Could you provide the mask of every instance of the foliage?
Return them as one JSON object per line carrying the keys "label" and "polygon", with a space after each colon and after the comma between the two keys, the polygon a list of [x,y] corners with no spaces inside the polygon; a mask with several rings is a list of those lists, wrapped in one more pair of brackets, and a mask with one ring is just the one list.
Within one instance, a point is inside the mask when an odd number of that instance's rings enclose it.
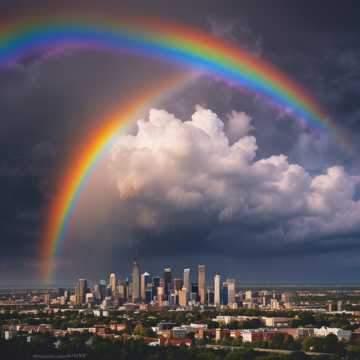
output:
{"label": "foliage", "polygon": [[26,339],[20,337],[7,341],[0,339],[0,353],[2,359],[23,360],[33,359],[35,355],[44,355],[55,358],[59,355],[74,354],[80,355],[89,360],[184,360],[295,360],[310,360],[311,358],[302,353],[296,352],[288,355],[260,353],[251,349],[240,349],[235,351],[221,350],[212,350],[204,348],[194,347],[189,348],[184,346],[177,347],[149,346],[138,340],[131,340],[124,342],[119,340],[105,339],[87,334],[79,334],[81,335],[68,336],[61,339],[61,344],[57,350],[54,345],[54,338],[43,336],[36,337],[31,343],[26,342]]}

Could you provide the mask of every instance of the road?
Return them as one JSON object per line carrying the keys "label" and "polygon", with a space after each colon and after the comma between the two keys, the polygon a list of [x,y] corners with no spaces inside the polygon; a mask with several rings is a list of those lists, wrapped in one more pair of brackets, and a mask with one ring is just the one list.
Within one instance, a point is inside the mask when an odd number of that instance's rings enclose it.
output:
{"label": "road", "polygon": [[[201,347],[216,350],[228,350],[232,351],[236,350],[245,349],[245,347],[239,346],[214,345],[208,344],[209,345],[200,346],[202,345],[198,346]],[[256,351],[263,352],[273,353],[284,354],[289,354],[293,352],[294,351],[288,350],[277,349],[259,348],[250,348]],[[305,354],[314,356],[327,355],[331,355],[327,353],[309,352],[305,352]]]}

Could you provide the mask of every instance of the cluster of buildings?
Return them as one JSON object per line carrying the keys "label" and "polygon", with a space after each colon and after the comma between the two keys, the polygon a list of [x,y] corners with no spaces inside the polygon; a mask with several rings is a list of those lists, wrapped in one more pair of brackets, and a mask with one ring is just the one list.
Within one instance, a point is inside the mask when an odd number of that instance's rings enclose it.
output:
{"label": "cluster of buildings", "polygon": [[[162,276],[152,276],[147,272],[141,273],[139,263],[135,261],[132,266],[131,277],[127,277],[122,282],[118,279],[115,273],[111,273],[108,282],[102,280],[90,289],[86,279],[78,279],[75,290],[72,294],[67,290],[60,291],[60,296],[55,301],[62,304],[83,305],[99,304],[104,309],[126,304],[135,304],[176,307],[210,306],[236,308],[240,306],[252,308],[269,308],[273,310],[278,310],[282,308],[290,308],[291,293],[284,293],[279,296],[266,290],[256,293],[249,290],[241,293],[236,291],[236,281],[232,278],[223,279],[220,274],[215,274],[209,287],[205,265],[198,265],[196,277],[197,281],[192,281],[191,268],[185,268],[181,277],[174,277],[170,267],[165,267]],[[46,298],[45,303],[51,300]]]}
{"label": "cluster of buildings", "polygon": [[[101,302],[104,307],[113,305],[117,305],[126,303],[141,304],[156,304],[160,306],[186,306],[191,303],[193,305],[197,304],[204,305],[216,301],[219,305],[222,303],[235,302],[235,280],[229,279],[222,287],[220,283],[220,275],[217,275],[215,292],[208,291],[206,284],[206,269],[205,265],[198,265],[198,282],[191,282],[191,270],[188,268],[183,270],[183,275],[180,279],[173,276],[171,267],[165,267],[163,271],[163,276],[152,276],[147,272],[141,273],[139,263],[135,261],[132,266],[131,279],[127,278],[123,281],[119,281],[115,273],[111,273],[108,282],[102,280],[99,284],[95,284],[92,290],[88,288],[86,279],[79,279],[76,285],[74,294],[67,299],[78,305],[89,303],[97,303]],[[226,292],[223,290],[226,286]]]}
{"label": "cluster of buildings", "polygon": [[[226,325],[232,322],[242,322],[251,318],[261,319],[263,327],[256,329],[234,329],[224,326],[210,329],[206,323],[195,323],[176,325],[178,324],[167,322],[161,322],[151,328],[155,336],[150,338],[142,337],[149,345],[178,345],[183,344],[188,345],[192,345],[192,339],[201,340],[205,339],[214,341],[218,343],[227,338],[228,339],[240,340],[244,343],[255,343],[261,341],[271,341],[276,335],[281,334],[287,336],[291,335],[294,339],[310,337],[324,337],[330,334],[334,334],[340,341],[349,341],[353,335],[359,337],[359,333],[339,328],[323,327],[319,328],[309,327],[305,327],[293,328],[288,326],[289,322],[294,318],[276,317],[257,317],[235,316],[224,316],[220,315],[213,319],[221,325]],[[98,323],[90,327],[69,327],[66,329],[56,329],[50,324],[33,325],[25,324],[20,324],[4,325],[3,330],[5,340],[9,340],[22,334],[28,337],[28,341],[31,341],[31,336],[38,334],[51,334],[57,338],[61,338],[68,335],[83,333],[87,333],[102,337],[113,338],[120,338],[124,340],[130,337],[140,337],[136,335],[131,336],[126,333],[120,333],[125,330],[126,326],[123,322],[111,321],[107,323]],[[142,324],[136,325],[142,327]]]}

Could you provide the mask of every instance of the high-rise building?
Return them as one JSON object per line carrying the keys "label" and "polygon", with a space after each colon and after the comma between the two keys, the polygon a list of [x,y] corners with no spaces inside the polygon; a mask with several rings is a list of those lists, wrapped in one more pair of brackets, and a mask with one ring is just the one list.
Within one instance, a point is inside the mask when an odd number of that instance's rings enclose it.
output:
{"label": "high-rise building", "polygon": [[198,288],[200,300],[200,304],[205,304],[206,300],[206,269],[205,265],[198,265]]}
{"label": "high-rise building", "polygon": [[253,297],[252,291],[250,290],[246,290],[245,293],[245,300],[247,301],[251,301]]}
{"label": "high-rise building", "polygon": [[153,287],[157,288],[158,287],[160,286],[160,277],[158,276],[154,276],[152,279]]}
{"label": "high-rise building", "polygon": [[292,293],[290,292],[285,292],[281,294],[281,301],[285,303],[289,303],[290,302],[292,297]]}
{"label": "high-rise building", "polygon": [[164,289],[165,295],[166,299],[171,288],[172,275],[171,268],[169,267],[165,267],[164,270]]}
{"label": "high-rise building", "polygon": [[119,286],[118,290],[119,292],[119,297],[125,301],[128,299],[129,293],[129,287],[127,282],[125,281],[123,281]]}
{"label": "high-rise building", "polygon": [[85,301],[85,294],[87,291],[87,283],[86,279],[78,279],[78,281],[75,290],[75,301],[77,305],[83,304]]}
{"label": "high-rise building", "polygon": [[146,272],[141,275],[141,282],[140,286],[141,288],[140,294],[141,292],[141,300],[144,301],[145,301],[146,288],[148,284],[150,281],[150,274],[147,272]]}
{"label": "high-rise building", "polygon": [[157,290],[160,285],[160,277],[158,276],[156,276],[152,278],[152,300],[155,297],[157,297]]}
{"label": "high-rise building", "polygon": [[116,277],[115,273],[111,273],[110,275],[109,282],[110,288],[112,295],[114,295],[116,291]]}
{"label": "high-rise building", "polygon": [[186,296],[187,300],[189,299],[189,295],[191,291],[190,284],[190,270],[191,269],[188,268],[184,269],[183,278],[183,287],[184,287],[186,292]]}
{"label": "high-rise building", "polygon": [[164,288],[161,283],[161,285],[158,287],[157,294],[157,299],[159,306],[163,306],[164,296],[165,298],[164,292]]}
{"label": "high-rise building", "polygon": [[216,274],[214,278],[214,305],[216,306],[220,306],[221,304],[221,278],[220,274]]}
{"label": "high-rise building", "polygon": [[183,284],[183,282],[181,278],[174,278],[173,281],[173,289],[178,291],[182,288]]}
{"label": "high-rise building", "polygon": [[223,305],[227,305],[228,303],[228,286],[227,282],[223,282],[223,285],[221,289],[221,302]]}
{"label": "high-rise building", "polygon": [[94,301],[94,294],[92,293],[86,293],[85,298],[86,305],[87,304],[92,304]]}
{"label": "high-rise building", "polygon": [[187,298],[187,291],[185,287],[183,287],[179,292],[179,305],[183,307],[185,307],[187,304],[188,299]]}
{"label": "high-rise building", "polygon": [[207,304],[209,305],[213,305],[214,303],[214,291],[213,293],[212,289],[208,288],[206,290],[206,296]]}
{"label": "high-rise building", "polygon": [[44,294],[44,304],[49,305],[50,303],[50,295],[48,292]]}
{"label": "high-rise building", "polygon": [[134,303],[138,303],[140,300],[140,268],[139,264],[135,261],[134,260],[132,271],[132,302]]}
{"label": "high-rise building", "polygon": [[153,285],[149,284],[145,292],[145,303],[148,304],[153,300],[153,291],[152,286]]}
{"label": "high-rise building", "polygon": [[168,300],[169,305],[173,307],[179,305],[179,297],[177,292],[173,292],[169,295]]}
{"label": "high-rise building", "polygon": [[228,304],[234,304],[236,302],[235,297],[235,279],[227,279],[228,297]]}
{"label": "high-rise building", "polygon": [[198,301],[199,296],[198,294],[199,292],[198,287],[198,283],[192,283],[191,285],[191,289],[190,298],[195,301]]}
{"label": "high-rise building", "polygon": [[95,284],[93,290],[94,298],[95,302],[96,300],[99,304],[103,297],[103,294],[101,290],[101,285],[99,284]]}

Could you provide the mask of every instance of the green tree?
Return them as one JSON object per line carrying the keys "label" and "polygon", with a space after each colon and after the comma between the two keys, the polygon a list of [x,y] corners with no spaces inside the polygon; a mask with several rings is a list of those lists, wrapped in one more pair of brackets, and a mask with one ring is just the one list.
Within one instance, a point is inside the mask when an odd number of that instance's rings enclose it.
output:
{"label": "green tree", "polygon": [[306,351],[322,352],[323,350],[323,339],[318,337],[306,337],[303,342],[302,345],[303,349]]}
{"label": "green tree", "polygon": [[305,353],[300,351],[297,351],[292,353],[288,356],[287,360],[307,360],[309,358]]}
{"label": "green tree", "polygon": [[281,349],[283,348],[285,339],[285,335],[282,333],[277,333],[272,339],[270,343],[270,344],[272,348]]}
{"label": "green tree", "polygon": [[338,340],[337,336],[333,334],[330,334],[326,336],[323,343],[323,351],[329,353],[336,353],[340,354],[344,353],[344,345]]}

